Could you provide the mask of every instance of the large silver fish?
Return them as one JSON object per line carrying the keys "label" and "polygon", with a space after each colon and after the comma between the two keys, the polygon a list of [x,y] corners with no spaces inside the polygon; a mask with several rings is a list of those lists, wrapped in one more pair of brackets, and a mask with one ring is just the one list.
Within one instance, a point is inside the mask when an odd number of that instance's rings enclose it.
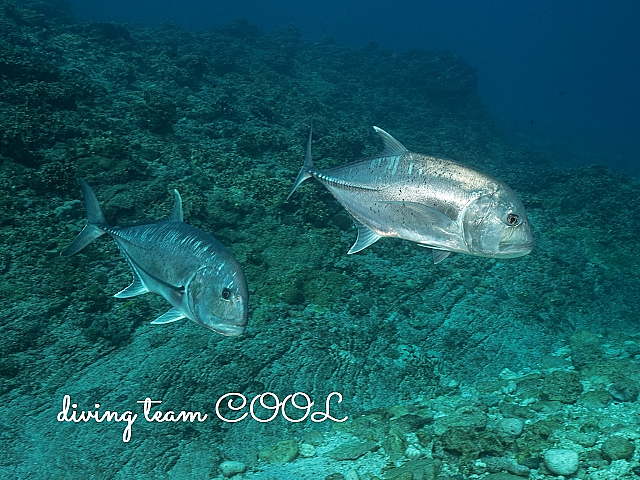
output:
{"label": "large silver fish", "polygon": [[187,318],[209,329],[226,336],[236,336],[244,333],[248,317],[248,290],[243,270],[230,251],[210,235],[184,222],[181,197],[176,189],[173,193],[174,197],[173,210],[167,219],[153,223],[123,227],[112,227],[107,224],[95,194],[85,181],[80,180],[87,209],[87,224],[78,236],[60,255],[67,256],[75,254],[104,233],[111,234],[132,270],[133,278],[132,284],[114,296],[118,298],[127,298],[150,292],[160,294],[174,307],[155,320],[152,324],[164,324]]}
{"label": "large silver fish", "polygon": [[376,156],[326,170],[315,169],[311,155],[312,130],[309,135],[304,163],[287,200],[304,180],[313,177],[320,181],[350,214],[358,231],[357,240],[348,253],[353,254],[373,244],[382,237],[395,237],[417,242],[423,246],[433,248],[433,263],[438,263],[454,252],[486,257],[511,258],[528,254],[532,250],[533,236],[525,209],[517,195],[504,183],[473,168],[448,160],[410,152],[399,142],[385,131],[373,126],[384,142],[384,149]]}

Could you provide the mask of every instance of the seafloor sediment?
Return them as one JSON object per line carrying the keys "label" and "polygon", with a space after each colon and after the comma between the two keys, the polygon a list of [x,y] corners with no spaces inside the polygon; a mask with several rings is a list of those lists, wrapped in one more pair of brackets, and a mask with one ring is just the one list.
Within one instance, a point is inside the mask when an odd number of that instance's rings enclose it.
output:
{"label": "seafloor sediment", "polygon": [[[500,140],[477,97],[475,70],[451,53],[414,50],[400,55],[371,44],[359,50],[337,45],[329,38],[313,44],[291,25],[268,35],[241,20],[209,32],[189,32],[167,25],[153,29],[107,23],[79,23],[55,3],[1,1],[0,6],[0,305],[0,394],[2,403],[0,465],[1,478],[215,478],[225,460],[243,462],[245,479],[463,478],[488,474],[487,479],[552,478],[548,450],[558,446],[579,453],[578,478],[634,478],[639,459],[633,448],[638,436],[640,253],[634,219],[640,197],[640,182],[601,166],[559,170],[551,154]],[[404,241],[384,239],[357,255],[345,255],[357,235],[347,215],[325,189],[309,182],[284,202],[301,165],[310,121],[314,121],[314,158],[320,167],[345,163],[382,149],[370,125],[382,126],[412,150],[465,161],[506,181],[523,199],[535,231],[536,244],[530,256],[504,261],[455,255],[434,266],[429,251]],[[85,224],[78,176],[91,182],[112,225],[159,219],[169,214],[173,187],[183,196],[186,220],[225,243],[244,266],[251,294],[249,328],[241,338],[223,338],[191,322],[148,325],[169,306],[152,294],[124,301],[111,297],[131,282],[128,267],[112,241],[103,237],[71,259],[58,256]],[[218,421],[214,413],[217,400],[226,393],[240,392],[249,398],[269,390],[281,397],[303,391],[320,406],[331,392],[340,392],[345,399],[333,415],[350,417],[346,423]],[[142,412],[139,399],[162,400],[161,410],[206,411],[211,418],[199,424],[134,422],[129,443],[122,442],[124,423],[65,423],[57,420],[65,394],[80,408]]]}

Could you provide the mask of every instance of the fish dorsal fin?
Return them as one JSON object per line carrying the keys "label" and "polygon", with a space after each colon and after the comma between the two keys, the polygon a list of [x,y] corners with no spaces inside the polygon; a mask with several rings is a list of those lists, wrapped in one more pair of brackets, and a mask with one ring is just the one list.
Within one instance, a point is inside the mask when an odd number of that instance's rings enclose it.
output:
{"label": "fish dorsal fin", "polygon": [[183,221],[184,219],[181,196],[175,188],[173,192],[174,200],[173,207],[172,211],[167,220],[172,221]]}
{"label": "fish dorsal fin", "polygon": [[159,324],[163,324],[170,323],[186,318],[184,314],[174,307],[159,317],[151,323],[155,325]]}
{"label": "fish dorsal fin", "polygon": [[374,243],[382,237],[376,233],[368,227],[359,221],[354,218],[353,220],[355,225],[358,230],[358,236],[356,241],[347,254],[353,254],[358,252],[366,248]]}
{"label": "fish dorsal fin", "polygon": [[383,141],[384,147],[382,151],[379,155],[384,156],[402,155],[409,152],[402,144],[388,133],[377,126],[373,126],[374,130],[376,131]]}
{"label": "fish dorsal fin", "polygon": [[451,253],[450,251],[441,250],[433,248],[432,249],[433,260],[434,264],[437,264],[441,262],[448,257]]}

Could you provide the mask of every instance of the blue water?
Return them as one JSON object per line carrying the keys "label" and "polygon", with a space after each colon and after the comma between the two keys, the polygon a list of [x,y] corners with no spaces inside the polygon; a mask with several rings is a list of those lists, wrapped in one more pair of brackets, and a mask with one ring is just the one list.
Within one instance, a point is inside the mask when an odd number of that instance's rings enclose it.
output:
{"label": "blue water", "polygon": [[640,3],[629,1],[593,1],[480,2],[472,0],[403,1],[390,2],[377,0],[307,2],[288,0],[266,2],[256,1],[155,0],[96,2],[70,0],[70,6],[79,19],[98,21],[134,22],[150,26],[168,22],[190,29],[209,29],[238,18],[244,18],[267,32],[291,23],[299,27],[304,37],[314,39],[331,36],[339,43],[359,48],[372,41],[399,53],[415,48],[449,50],[460,55],[479,71],[479,95],[502,130],[542,144],[558,151],[558,163],[606,161],[608,165],[638,175],[640,171],[637,152],[640,146],[640,88],[640,41],[636,29]]}

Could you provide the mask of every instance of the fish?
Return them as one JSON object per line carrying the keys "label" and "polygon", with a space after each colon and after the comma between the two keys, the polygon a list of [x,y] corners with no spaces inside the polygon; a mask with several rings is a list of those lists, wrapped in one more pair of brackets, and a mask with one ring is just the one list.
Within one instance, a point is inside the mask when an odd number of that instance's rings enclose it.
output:
{"label": "fish", "polygon": [[313,124],[309,134],[304,162],[287,200],[306,179],[314,178],[324,185],[350,215],[358,232],[357,239],[348,252],[352,254],[362,251],[383,237],[402,238],[432,249],[433,263],[440,263],[453,252],[483,257],[502,258],[515,258],[530,254],[533,244],[533,234],[525,208],[516,193],[503,182],[476,169],[451,160],[411,152],[390,134],[378,127],[372,127],[382,140],[384,148],[378,155],[324,170],[315,167],[311,155]]}
{"label": "fish", "polygon": [[173,190],[173,209],[166,219],[151,223],[128,226],[110,226],[103,215],[95,193],[85,181],[80,178],[79,182],[83,192],[87,211],[87,224],[71,244],[59,254],[64,257],[74,255],[106,232],[112,236],[131,269],[133,277],[133,283],[113,296],[120,299],[130,298],[150,292],[162,295],[173,307],[151,323],[156,325],[170,323],[186,318],[208,329],[225,336],[239,336],[244,332],[248,322],[249,293],[245,276],[242,267],[229,250],[212,236],[184,222],[181,196],[177,190]]}

